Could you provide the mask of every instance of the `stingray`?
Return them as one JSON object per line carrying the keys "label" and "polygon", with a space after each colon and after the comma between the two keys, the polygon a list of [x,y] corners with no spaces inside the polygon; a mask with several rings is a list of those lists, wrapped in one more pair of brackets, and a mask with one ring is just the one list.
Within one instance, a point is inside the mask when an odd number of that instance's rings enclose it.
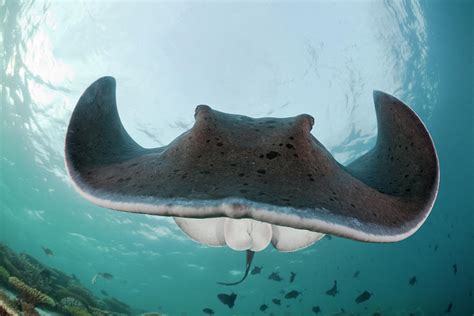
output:
{"label": "stingray", "polygon": [[113,77],[103,77],[91,84],[81,96],[72,114],[65,139],[65,159],[67,171],[77,191],[88,200],[100,206],[120,211],[174,217],[176,223],[191,239],[208,246],[227,246],[237,251],[260,252],[270,244],[281,252],[296,251],[310,246],[327,234],[368,242],[396,242],[409,237],[423,224],[432,209],[439,187],[439,166],[436,151],[429,133],[417,115],[401,101],[383,92],[373,91],[378,128],[377,140],[373,148],[345,166],[336,161],[327,149],[311,133],[315,118],[306,114],[285,118],[264,117],[258,118],[220,112],[206,105],[196,106],[194,125],[166,146],[154,148],[143,148],[130,137],[121,123],[116,103],[116,83]]}
{"label": "stingray", "polygon": [[231,294],[218,294],[217,296],[220,301],[224,304],[228,306],[229,308],[233,308],[235,301],[238,295],[232,292]]}
{"label": "stingray", "polygon": [[335,279],[333,287],[330,289],[326,291],[326,294],[330,296],[335,296],[339,293],[337,289],[337,282]]}
{"label": "stingray", "polygon": [[414,286],[417,281],[417,280],[416,276],[414,276],[410,278],[409,281],[409,285]]}

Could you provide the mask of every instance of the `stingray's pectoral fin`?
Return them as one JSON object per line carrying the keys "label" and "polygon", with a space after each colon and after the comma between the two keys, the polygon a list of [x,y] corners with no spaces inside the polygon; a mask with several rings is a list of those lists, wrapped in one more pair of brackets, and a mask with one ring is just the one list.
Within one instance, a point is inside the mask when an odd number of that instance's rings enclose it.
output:
{"label": "stingray's pectoral fin", "polygon": [[[95,197],[101,200],[110,199],[112,194],[121,192],[130,184],[125,181],[129,176],[124,171],[132,172],[127,162],[146,153],[158,152],[160,148],[152,150],[142,148],[130,137],[123,126],[118,113],[116,102],[116,83],[114,77],[104,77],[97,80],[86,89],[79,100],[72,114],[67,132],[65,146],[65,157],[67,169],[76,187],[89,199],[93,202],[108,207],[103,203],[98,203]],[[137,166],[139,161],[135,161]]]}
{"label": "stingray's pectoral fin", "polygon": [[246,267],[244,275],[239,281],[230,283],[218,282],[217,283],[221,285],[227,285],[225,286],[236,285],[242,283],[246,278],[248,275],[252,262],[255,252],[250,250],[247,250],[246,253]]}
{"label": "stingray's pectoral fin", "polygon": [[365,205],[365,217],[358,218],[359,222],[373,223],[372,228],[365,228],[367,234],[361,238],[354,238],[369,241],[383,241],[388,242],[401,240],[413,234],[422,224],[430,212],[438,192],[439,180],[439,165],[435,147],[427,129],[417,115],[404,103],[391,95],[378,91],[374,91],[374,100],[377,117],[378,127],[377,142],[373,149],[350,164],[345,168],[350,174],[370,187],[374,191],[369,194],[365,193],[363,199],[352,204],[356,208],[358,203]]}

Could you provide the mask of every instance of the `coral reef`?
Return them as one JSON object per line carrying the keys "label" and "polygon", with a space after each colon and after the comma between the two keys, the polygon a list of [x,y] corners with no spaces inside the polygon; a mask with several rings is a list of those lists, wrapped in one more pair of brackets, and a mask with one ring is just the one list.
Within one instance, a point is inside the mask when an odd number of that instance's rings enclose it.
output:
{"label": "coral reef", "polygon": [[72,307],[81,308],[85,308],[84,304],[80,301],[72,297],[66,297],[60,300],[60,304],[66,307]]}
{"label": "coral reef", "polygon": [[95,296],[90,290],[83,286],[75,275],[70,276],[57,269],[46,266],[30,255],[25,253],[17,254],[0,242],[0,283],[15,291],[18,297],[14,303],[0,291],[0,316],[9,315],[36,316],[37,312],[34,307],[40,304],[55,312],[67,316],[77,316],[130,315],[134,313],[128,305],[114,298],[107,298],[101,299]]}
{"label": "coral reef", "polygon": [[20,314],[15,305],[4,293],[0,292],[0,315],[3,316],[19,316]]}
{"label": "coral reef", "polygon": [[73,306],[69,306],[65,308],[71,316],[92,316],[88,311],[87,309],[79,307]]}
{"label": "coral reef", "polygon": [[25,316],[40,316],[40,315],[35,309],[33,305],[26,302],[21,302],[21,304],[22,314]]}
{"label": "coral reef", "polygon": [[0,284],[7,285],[8,285],[8,279],[10,276],[9,272],[2,266],[0,264]]}
{"label": "coral reef", "polygon": [[56,305],[54,300],[52,298],[38,290],[29,286],[22,281],[16,277],[10,277],[9,282],[13,287],[15,289],[19,292],[24,300],[29,303],[35,306],[39,304],[48,305],[53,307]]}

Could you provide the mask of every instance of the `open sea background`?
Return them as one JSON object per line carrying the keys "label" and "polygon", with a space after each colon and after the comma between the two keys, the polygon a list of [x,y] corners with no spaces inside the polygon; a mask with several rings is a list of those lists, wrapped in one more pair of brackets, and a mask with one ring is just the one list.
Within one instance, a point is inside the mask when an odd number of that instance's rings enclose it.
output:
{"label": "open sea background", "polygon": [[[0,0],[1,121],[0,132],[0,242],[19,252],[26,252],[47,265],[76,276],[100,298],[102,289],[135,308],[172,315],[203,315],[202,308],[211,308],[219,315],[260,315],[259,305],[268,304],[267,315],[312,315],[312,306],[320,306],[323,315],[410,315],[442,315],[452,302],[451,315],[471,315],[474,311],[474,178],[473,53],[474,38],[473,1],[424,1],[246,2],[74,1],[30,1]],[[254,265],[263,266],[262,275],[252,275],[242,284],[229,288],[215,283],[241,278],[245,254],[225,248],[207,248],[189,240],[169,218],[122,213],[94,206],[75,193],[64,167],[64,136],[75,103],[88,85],[105,74],[116,77],[119,114],[130,135],[146,148],[164,145],[192,125],[195,105],[208,104],[217,110],[257,117],[267,116],[284,117],[307,113],[317,120],[312,132],[343,165],[373,147],[377,131],[371,90],[383,90],[405,101],[418,113],[431,133],[439,155],[441,172],[440,193],[430,216],[417,233],[402,242],[387,244],[364,243],[335,237],[326,238],[299,252],[281,253],[270,247],[255,256]],[[233,310],[218,301],[217,293],[238,294]],[[285,300],[279,291],[302,290],[301,300]],[[114,274],[114,280],[99,279],[94,286],[90,280],[98,271]],[[365,290],[374,294],[369,301],[357,305],[354,299]],[[333,297],[324,294],[337,279],[339,294]],[[279,283],[266,279],[275,270],[285,279]],[[45,255],[43,245],[54,251],[52,258]],[[271,303],[272,298],[282,298],[282,307]],[[290,271],[297,273],[294,283],[288,283]],[[418,279],[414,287],[407,284],[412,275]]]}

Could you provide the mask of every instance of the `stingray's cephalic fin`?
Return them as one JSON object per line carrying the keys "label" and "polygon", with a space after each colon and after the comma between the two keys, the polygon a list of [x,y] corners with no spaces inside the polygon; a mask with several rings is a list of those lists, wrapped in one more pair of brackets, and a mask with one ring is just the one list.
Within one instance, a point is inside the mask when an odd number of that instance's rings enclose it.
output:
{"label": "stingray's cephalic fin", "polygon": [[252,262],[255,252],[251,251],[252,250],[247,250],[246,253],[246,267],[244,275],[239,281],[230,283],[218,282],[217,283],[221,285],[231,286],[232,285],[236,285],[241,283],[245,280],[248,275]]}

